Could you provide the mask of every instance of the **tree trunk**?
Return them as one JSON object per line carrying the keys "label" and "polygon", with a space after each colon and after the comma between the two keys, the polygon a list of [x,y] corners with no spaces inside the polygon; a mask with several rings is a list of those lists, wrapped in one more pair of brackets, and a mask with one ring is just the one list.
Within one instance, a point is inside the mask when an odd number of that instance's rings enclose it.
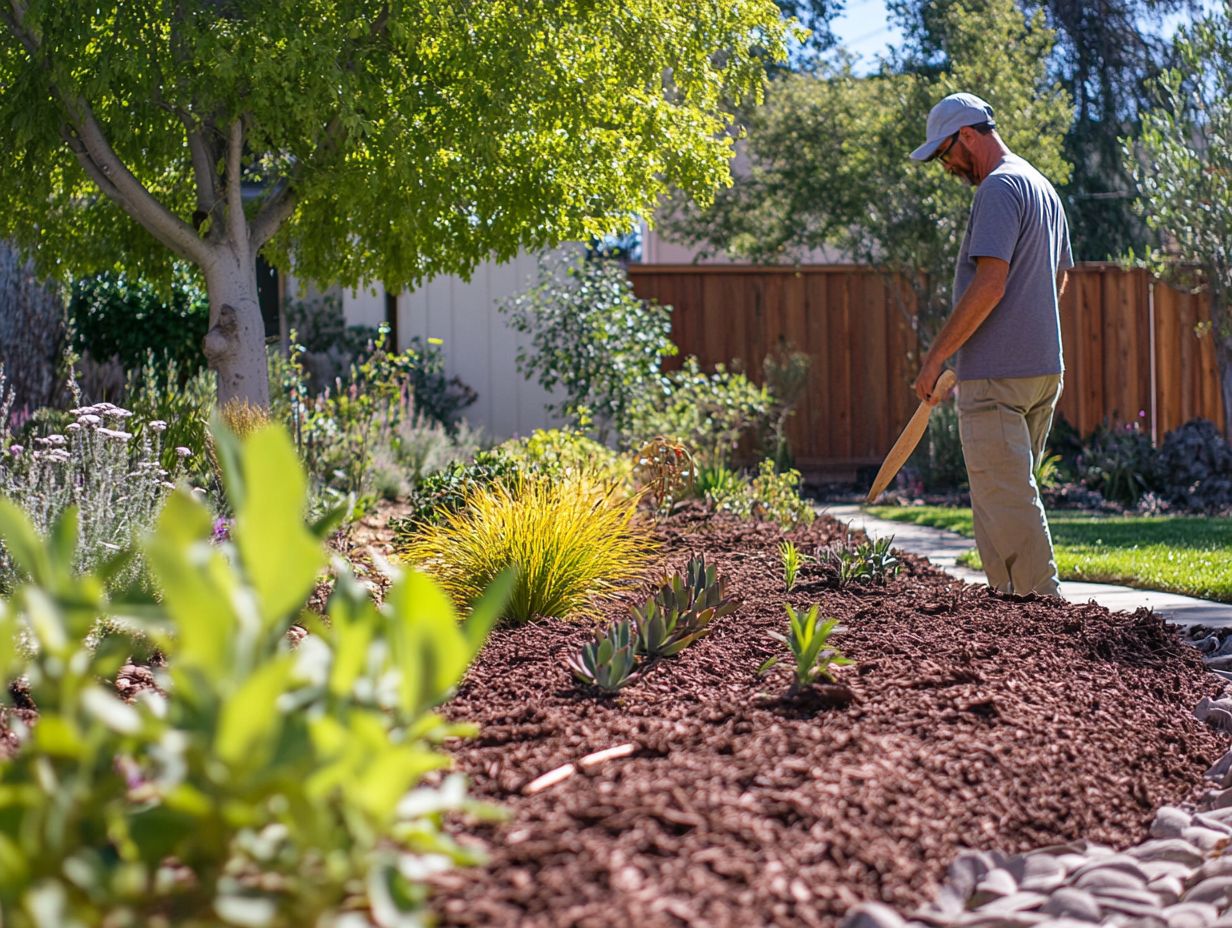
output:
{"label": "tree trunk", "polygon": [[65,303],[57,287],[38,281],[31,265],[6,242],[0,240],[0,357],[8,387],[14,394],[16,410],[32,410],[54,403],[61,389],[60,362],[65,347],[66,327]]}
{"label": "tree trunk", "polygon": [[264,324],[259,305],[255,261],[246,248],[222,248],[214,264],[205,270],[210,307],[210,328],[205,337],[203,348],[210,366],[218,375],[218,402],[221,407],[235,399],[268,409],[270,400]]}

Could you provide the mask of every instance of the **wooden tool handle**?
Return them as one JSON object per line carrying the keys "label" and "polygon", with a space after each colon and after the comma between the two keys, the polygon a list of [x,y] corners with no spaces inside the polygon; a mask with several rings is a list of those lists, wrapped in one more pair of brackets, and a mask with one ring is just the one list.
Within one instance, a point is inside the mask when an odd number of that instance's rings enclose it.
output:
{"label": "wooden tool handle", "polygon": [[905,428],[887,455],[866,498],[866,503],[871,503],[885,490],[914,450],[927,427],[928,420],[933,406],[945,397],[958,381],[953,370],[946,369],[940,375],[928,400],[922,401]]}

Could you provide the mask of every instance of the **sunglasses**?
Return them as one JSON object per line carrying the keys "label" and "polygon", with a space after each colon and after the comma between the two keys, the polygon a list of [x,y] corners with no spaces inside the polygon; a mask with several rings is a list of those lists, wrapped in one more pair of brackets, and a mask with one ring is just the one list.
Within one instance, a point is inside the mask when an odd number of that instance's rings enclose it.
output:
{"label": "sunglasses", "polygon": [[958,140],[960,134],[956,132],[952,135],[948,144],[934,156],[935,160],[938,160],[945,164],[951,150]]}

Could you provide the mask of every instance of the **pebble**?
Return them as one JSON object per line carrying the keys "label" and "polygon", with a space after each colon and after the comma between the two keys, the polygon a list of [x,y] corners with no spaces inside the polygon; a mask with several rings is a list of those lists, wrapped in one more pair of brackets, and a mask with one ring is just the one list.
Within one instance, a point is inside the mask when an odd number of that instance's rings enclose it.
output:
{"label": "pebble", "polygon": [[1164,806],[1158,810],[1149,830],[1150,835],[1155,838],[1174,838],[1181,837],[1183,831],[1192,825],[1192,818],[1189,814],[1174,806]]}
{"label": "pebble", "polygon": [[1141,861],[1172,861],[1196,867],[1206,858],[1196,848],[1179,838],[1150,840],[1128,850],[1127,854]]}
{"label": "pebble", "polygon": [[1202,880],[1191,887],[1182,897],[1182,902],[1209,902],[1222,912],[1227,906],[1229,899],[1232,894],[1232,876],[1227,877],[1216,877]]}
{"label": "pebble", "polygon": [[968,906],[979,907],[990,901],[1014,894],[1018,889],[1017,883],[1007,870],[998,867],[989,871],[980,879],[968,901]]}
{"label": "pebble", "polygon": [[1135,890],[1145,889],[1146,880],[1142,877],[1121,869],[1109,867],[1090,870],[1075,878],[1072,883],[1074,887],[1090,891],[1119,888]]}
{"label": "pebble", "polygon": [[1205,928],[1218,917],[1218,912],[1214,906],[1208,903],[1185,902],[1166,907],[1162,912],[1169,928]]}
{"label": "pebble", "polygon": [[1049,899],[1041,907],[1042,912],[1051,915],[1068,917],[1087,922],[1099,922],[1101,915],[1100,907],[1094,896],[1082,890],[1069,887],[1064,887],[1055,891]]}
{"label": "pebble", "polygon": [[906,922],[897,912],[888,906],[873,902],[868,902],[856,906],[848,913],[841,923],[841,928],[906,928]]}
{"label": "pebble", "polygon": [[1229,835],[1225,832],[1198,826],[1192,826],[1185,829],[1181,836],[1182,839],[1203,851],[1210,851],[1221,849],[1227,845],[1229,840]]}
{"label": "pebble", "polygon": [[1178,902],[1184,891],[1184,885],[1179,877],[1169,875],[1155,878],[1148,883],[1147,889],[1157,895],[1163,904],[1170,905]]}
{"label": "pebble", "polygon": [[1015,893],[998,898],[980,907],[978,911],[983,913],[1003,915],[1038,909],[1040,905],[1046,901],[1048,897],[1044,894],[1033,892],[1015,892]]}
{"label": "pebble", "polygon": [[1007,865],[1007,869],[1018,881],[1021,890],[1036,892],[1049,892],[1064,884],[1067,873],[1066,868],[1054,858],[1041,855],[1027,855],[1022,857],[1020,866]]}
{"label": "pebble", "polygon": [[991,857],[984,852],[976,851],[963,851],[958,854],[947,870],[947,881],[965,900],[973,893],[977,884],[995,865]]}

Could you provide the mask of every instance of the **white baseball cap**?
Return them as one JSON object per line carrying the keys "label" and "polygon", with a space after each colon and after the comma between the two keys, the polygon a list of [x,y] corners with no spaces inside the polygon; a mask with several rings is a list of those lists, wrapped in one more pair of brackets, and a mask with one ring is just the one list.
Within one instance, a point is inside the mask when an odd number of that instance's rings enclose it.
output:
{"label": "white baseball cap", "polygon": [[984,124],[995,125],[992,107],[984,100],[972,94],[959,92],[945,97],[931,109],[927,121],[927,141],[911,153],[911,158],[918,161],[926,161],[935,156],[941,143],[965,126]]}

